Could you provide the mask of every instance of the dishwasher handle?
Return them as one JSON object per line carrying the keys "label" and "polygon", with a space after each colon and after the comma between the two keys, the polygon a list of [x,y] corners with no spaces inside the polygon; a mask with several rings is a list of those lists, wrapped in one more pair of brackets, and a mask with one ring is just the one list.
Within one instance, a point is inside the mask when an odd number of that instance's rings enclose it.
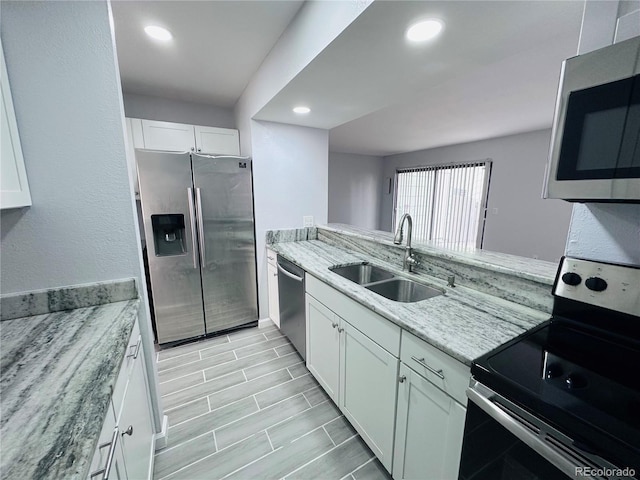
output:
{"label": "dishwasher handle", "polygon": [[294,280],[299,282],[303,282],[304,278],[302,277],[297,276],[281,267],[281,266],[278,262],[277,267],[278,271],[282,273],[286,276]]}

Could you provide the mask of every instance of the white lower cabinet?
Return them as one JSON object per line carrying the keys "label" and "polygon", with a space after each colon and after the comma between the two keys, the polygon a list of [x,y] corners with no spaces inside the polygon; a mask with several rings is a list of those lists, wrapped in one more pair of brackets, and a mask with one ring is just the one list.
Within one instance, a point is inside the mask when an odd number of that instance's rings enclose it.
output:
{"label": "white lower cabinet", "polygon": [[144,367],[144,352],[141,346],[129,354],[137,354],[134,360],[118,422],[121,438],[121,443],[128,477],[130,480],[145,479],[150,477],[151,467],[150,463],[154,448],[154,434],[152,426],[150,399]]}
{"label": "white lower cabinet", "polygon": [[454,480],[458,478],[458,473],[466,409],[433,384],[402,363],[400,370],[401,383],[399,383],[393,474],[395,480],[407,479],[422,480]]}
{"label": "white lower cabinet", "polygon": [[342,344],[340,360],[341,379],[339,393],[339,406],[345,416],[353,425],[389,472],[391,473],[396,402],[396,388],[399,360],[344,320],[341,325]]}
{"label": "white lower cabinet", "polygon": [[387,320],[307,273],[306,280],[307,348],[307,367],[395,480],[407,479],[422,480],[457,480],[466,411],[466,390],[470,376],[470,368]]}
{"label": "white lower cabinet", "polygon": [[[138,325],[136,321],[113,391],[111,401],[91,464],[88,478],[93,480],[105,478],[105,469],[109,469],[108,479],[146,480],[152,477],[154,438],[150,398],[144,364],[144,351]],[[109,451],[113,452],[111,463],[109,459]]]}
{"label": "white lower cabinet", "polygon": [[339,403],[338,397],[340,374],[340,333],[338,329],[341,319],[324,305],[308,294],[306,294],[307,336],[306,357],[307,367],[334,402]]}
{"label": "white lower cabinet", "polygon": [[[381,335],[379,317],[366,309],[361,309],[354,301],[335,291],[325,290],[321,287],[316,293],[326,302],[331,301],[327,295],[335,295],[339,301],[333,306],[345,316],[339,315],[307,292],[306,297],[307,329],[307,367],[388,471],[392,472],[392,461],[396,400],[396,387],[399,359],[350,323],[349,318],[366,327],[372,338]],[[307,285],[313,291],[316,280],[307,275]],[[399,329],[397,334],[399,346]]]}

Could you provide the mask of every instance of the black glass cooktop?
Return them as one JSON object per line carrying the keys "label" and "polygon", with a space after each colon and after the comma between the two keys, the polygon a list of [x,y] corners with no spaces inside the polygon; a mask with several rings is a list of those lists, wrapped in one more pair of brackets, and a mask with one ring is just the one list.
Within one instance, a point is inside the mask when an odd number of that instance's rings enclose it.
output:
{"label": "black glass cooktop", "polygon": [[477,359],[471,368],[474,378],[508,399],[520,405],[575,440],[576,446],[609,459],[621,466],[640,467],[640,342],[627,337],[617,336],[606,331],[563,319],[553,319],[533,331]]}

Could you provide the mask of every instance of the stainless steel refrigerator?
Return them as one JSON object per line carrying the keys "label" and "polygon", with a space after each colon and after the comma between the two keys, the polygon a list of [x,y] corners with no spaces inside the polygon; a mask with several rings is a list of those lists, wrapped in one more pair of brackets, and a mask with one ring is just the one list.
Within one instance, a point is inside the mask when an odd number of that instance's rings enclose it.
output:
{"label": "stainless steel refrigerator", "polygon": [[255,322],[258,318],[252,175],[251,160],[243,157],[216,156],[144,150],[136,150],[142,212],[146,242],[153,305],[159,343],[168,343],[200,336]]}

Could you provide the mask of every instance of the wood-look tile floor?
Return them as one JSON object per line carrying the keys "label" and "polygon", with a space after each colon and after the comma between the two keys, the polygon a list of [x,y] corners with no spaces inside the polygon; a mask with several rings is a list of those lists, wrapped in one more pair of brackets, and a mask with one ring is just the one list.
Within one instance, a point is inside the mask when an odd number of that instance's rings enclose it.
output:
{"label": "wood-look tile floor", "polygon": [[389,480],[389,476],[370,450],[317,383],[287,338],[281,335],[273,323],[173,348],[162,350],[156,355],[162,399],[169,424],[167,447],[155,454],[154,479],[264,479]]}

